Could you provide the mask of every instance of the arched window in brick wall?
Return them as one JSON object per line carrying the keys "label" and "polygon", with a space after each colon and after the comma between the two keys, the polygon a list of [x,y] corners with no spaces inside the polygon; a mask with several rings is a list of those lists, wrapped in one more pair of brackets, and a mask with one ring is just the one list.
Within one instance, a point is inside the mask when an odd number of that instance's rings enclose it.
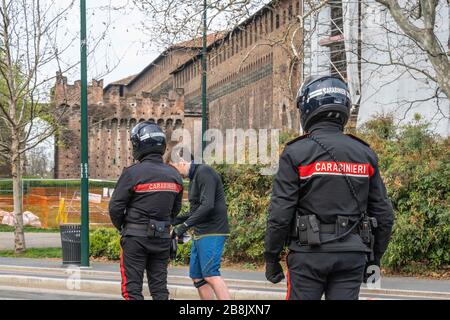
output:
{"label": "arched window in brick wall", "polygon": [[111,121],[111,129],[113,130],[117,129],[118,125],[118,120],[117,118],[113,118]]}
{"label": "arched window in brick wall", "polygon": [[271,8],[270,15],[270,32],[273,32],[274,26],[274,15],[272,10]]}
{"label": "arched window in brick wall", "polygon": [[182,124],[182,120],[181,119],[177,119],[175,122],[175,129],[181,128]]}
{"label": "arched window in brick wall", "polygon": [[268,17],[267,12],[264,16],[264,30],[265,34],[268,34],[269,30],[268,32]]}
{"label": "arched window in brick wall", "polygon": [[245,44],[245,48],[249,47],[248,46],[248,29],[247,29],[243,32],[245,32],[244,36]]}
{"label": "arched window in brick wall", "polygon": [[244,45],[243,38],[244,32],[242,31],[240,31],[240,48],[242,49]]}
{"label": "arched window in brick wall", "polygon": [[157,124],[159,125],[157,126],[163,127],[164,125],[164,119],[158,119]]}
{"label": "arched window in brick wall", "polygon": [[151,118],[148,120],[150,123],[155,123],[155,119]]}
{"label": "arched window in brick wall", "polygon": [[137,122],[135,118],[131,118],[133,119],[130,119],[129,124],[129,128],[131,129],[135,126]]}
{"label": "arched window in brick wall", "polygon": [[236,36],[232,35],[231,44],[231,56],[233,56],[235,52],[235,37]]}
{"label": "arched window in brick wall", "polygon": [[283,102],[282,109],[282,127],[286,127],[288,123],[287,118],[286,110],[286,106]]}

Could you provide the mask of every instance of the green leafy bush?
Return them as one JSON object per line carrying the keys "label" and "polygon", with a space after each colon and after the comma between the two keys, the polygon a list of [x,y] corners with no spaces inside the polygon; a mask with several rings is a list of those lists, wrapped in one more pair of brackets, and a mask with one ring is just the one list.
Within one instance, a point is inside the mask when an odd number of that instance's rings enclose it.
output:
{"label": "green leafy bush", "polygon": [[229,260],[236,261],[262,261],[263,247],[263,242],[266,225],[267,213],[267,208],[270,201],[270,193],[273,176],[264,176],[260,174],[261,165],[221,165],[216,167],[222,178],[224,186],[228,208],[231,229],[230,236],[226,244],[225,251],[225,255]]}
{"label": "green leafy bush", "polygon": [[433,269],[450,264],[450,209],[449,205],[450,191],[450,155],[449,140],[435,136],[428,129],[428,125],[417,116],[415,123],[408,125],[396,130],[391,116],[385,116],[369,122],[361,132],[377,153],[379,158],[380,169],[385,181],[388,192],[393,204],[396,215],[396,220],[391,241],[383,260],[384,265],[396,270],[409,268],[414,264],[421,263]]}
{"label": "green leafy bush", "polygon": [[186,265],[189,264],[190,258],[191,249],[192,241],[190,241],[184,244],[178,244],[176,260],[174,261],[178,264]]}
{"label": "green leafy bush", "polygon": [[110,228],[98,228],[90,234],[90,255],[93,257],[113,257],[110,259],[118,259],[120,254],[120,236],[116,229]]}
{"label": "green leafy bush", "polygon": [[106,257],[111,260],[119,260],[120,258],[121,247],[120,244],[120,236],[118,233],[117,235],[112,237],[112,238],[108,243],[106,249]]}

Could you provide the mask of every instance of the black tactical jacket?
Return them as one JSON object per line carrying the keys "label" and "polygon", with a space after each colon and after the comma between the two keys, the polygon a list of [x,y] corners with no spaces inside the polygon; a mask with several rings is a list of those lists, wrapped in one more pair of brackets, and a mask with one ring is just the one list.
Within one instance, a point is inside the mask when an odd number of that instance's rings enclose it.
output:
{"label": "black tactical jacket", "polygon": [[[351,234],[343,240],[336,241],[316,247],[300,246],[297,241],[289,241],[289,236],[294,224],[297,211],[305,215],[315,214],[321,223],[328,224],[335,223],[337,216],[349,216],[351,221],[357,221],[361,215],[357,203],[351,193],[348,185],[338,166],[328,153],[307,136],[312,135],[324,145],[330,149],[353,185],[362,211],[367,210],[368,215],[376,218],[378,222],[378,227],[375,231],[375,243],[374,247],[375,261],[379,261],[387,247],[394,219],[392,206],[379,172],[376,155],[366,143],[356,137],[344,134],[338,124],[326,121],[318,123],[312,126],[309,133],[288,143],[280,158],[279,167],[277,174],[274,180],[265,241],[265,259],[269,262],[278,261],[280,253],[287,242],[290,250],[298,252],[343,252],[347,251],[364,252],[368,250],[358,234]],[[325,234],[323,240],[329,239],[335,236]]]}
{"label": "black tactical jacket", "polygon": [[120,231],[126,223],[143,224],[148,224],[150,219],[164,221],[171,223],[174,219],[181,209],[183,192],[183,185],[181,176],[176,169],[164,163],[160,155],[151,154],[145,157],[139,162],[125,169],[119,179],[109,204],[109,212],[113,225]]}
{"label": "black tactical jacket", "polygon": [[229,235],[229,229],[227,209],[222,181],[220,176],[214,169],[207,165],[201,164],[192,164],[190,176],[189,192],[188,193],[190,205],[190,210],[187,214],[177,217],[174,224],[185,223],[189,228],[194,227],[194,236],[199,237],[207,235]]}

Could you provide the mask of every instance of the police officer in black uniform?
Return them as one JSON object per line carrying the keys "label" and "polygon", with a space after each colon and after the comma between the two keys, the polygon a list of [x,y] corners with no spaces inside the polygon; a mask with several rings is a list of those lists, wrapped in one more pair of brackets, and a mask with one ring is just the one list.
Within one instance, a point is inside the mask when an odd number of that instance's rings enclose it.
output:
{"label": "police officer in black uniform", "polygon": [[146,270],[150,292],[154,300],[167,300],[169,295],[167,287],[167,270],[171,244],[170,227],[172,222],[181,209],[183,189],[181,176],[174,168],[164,163],[162,157],[166,148],[166,139],[165,135],[158,125],[150,122],[141,122],[133,128],[131,134],[131,140],[133,147],[133,156],[138,162],[124,170],[118,181],[109,206],[109,211],[112,223],[121,233],[121,249],[120,266],[122,278],[122,295],[126,300],[143,300],[142,290],[144,270]]}
{"label": "police officer in black uniform", "polygon": [[318,300],[325,294],[325,299],[358,299],[360,286],[363,280],[365,269],[368,265],[380,265],[380,260],[388,245],[394,218],[393,210],[378,168],[377,157],[368,144],[354,136],[344,134],[343,130],[348,120],[351,106],[350,97],[346,83],[337,77],[329,76],[319,76],[307,79],[300,89],[297,98],[297,105],[301,113],[301,123],[306,134],[288,143],[280,158],[279,167],[273,186],[265,242],[266,278],[275,284],[285,278],[279,261],[281,252],[287,243],[289,250],[287,260],[288,274],[288,286],[287,299],[296,300]]}

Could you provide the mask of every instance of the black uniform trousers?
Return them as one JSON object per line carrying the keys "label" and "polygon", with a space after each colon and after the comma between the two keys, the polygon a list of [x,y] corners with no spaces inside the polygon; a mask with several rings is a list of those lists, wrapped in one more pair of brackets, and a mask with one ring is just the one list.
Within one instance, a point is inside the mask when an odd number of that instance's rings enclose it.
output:
{"label": "black uniform trousers", "polygon": [[291,251],[287,258],[288,274],[287,278],[288,284],[286,300],[320,300],[324,293],[326,300],[357,300],[359,296],[360,287],[363,280],[363,275],[366,263],[366,254],[362,252],[295,252]]}
{"label": "black uniform trousers", "polygon": [[120,266],[122,279],[121,288],[123,298],[127,300],[143,300],[143,294],[142,294],[144,270],[146,270],[149,289],[153,300],[168,300],[169,296],[169,292],[167,288],[167,270],[169,261],[170,247],[171,239],[152,238],[126,235],[121,238],[121,247]]}

